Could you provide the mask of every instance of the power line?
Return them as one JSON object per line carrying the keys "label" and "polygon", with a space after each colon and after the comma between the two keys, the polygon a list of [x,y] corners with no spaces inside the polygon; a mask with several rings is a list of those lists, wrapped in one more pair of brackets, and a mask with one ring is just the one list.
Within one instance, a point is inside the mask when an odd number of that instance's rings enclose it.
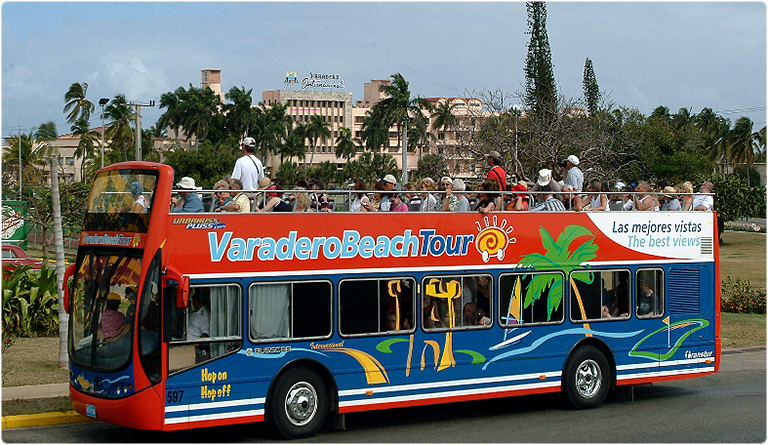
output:
{"label": "power line", "polygon": [[723,110],[715,111],[715,113],[722,114],[729,114],[742,112],[755,111],[764,110],[767,108],[763,106],[759,107],[751,107],[735,109]]}

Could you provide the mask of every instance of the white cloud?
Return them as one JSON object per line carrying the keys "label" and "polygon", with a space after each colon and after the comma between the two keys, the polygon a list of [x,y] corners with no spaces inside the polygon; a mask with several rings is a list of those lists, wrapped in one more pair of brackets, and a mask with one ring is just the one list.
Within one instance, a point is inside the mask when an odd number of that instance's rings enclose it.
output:
{"label": "white cloud", "polygon": [[124,94],[129,101],[133,100],[142,101],[154,99],[158,91],[162,91],[168,82],[167,77],[161,69],[147,66],[144,62],[137,57],[126,58],[114,56],[106,64],[104,68],[104,81],[110,89]]}

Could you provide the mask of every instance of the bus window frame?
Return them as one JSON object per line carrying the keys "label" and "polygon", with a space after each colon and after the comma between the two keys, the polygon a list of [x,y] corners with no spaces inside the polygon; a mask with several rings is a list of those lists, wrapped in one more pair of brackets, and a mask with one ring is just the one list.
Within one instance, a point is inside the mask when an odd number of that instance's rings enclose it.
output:
{"label": "bus window frame", "polygon": [[[244,327],[247,331],[247,338],[251,344],[259,344],[281,342],[288,342],[314,340],[327,340],[333,337],[335,331],[333,322],[334,310],[334,289],[333,282],[329,279],[295,279],[293,280],[275,280],[253,281],[248,284],[247,291],[247,298],[245,302],[246,315],[246,322]],[[298,283],[327,283],[329,287],[330,308],[329,309],[329,333],[323,336],[301,337],[279,337],[264,339],[255,339],[250,336],[251,331],[250,326],[251,325],[250,306],[251,288],[260,285],[287,284],[291,285],[291,303],[293,303],[294,290],[293,286]],[[293,304],[291,304],[291,313],[290,311],[291,322],[293,319]]]}
{"label": "bus window frame", "polygon": [[[506,329],[518,327],[545,326],[555,326],[565,323],[566,317],[566,302],[561,300],[563,314],[560,320],[544,322],[535,322],[515,324],[510,324],[502,322],[501,317],[501,280],[503,277],[516,275],[539,274],[560,274],[564,284],[564,287],[568,285],[566,274],[561,270],[554,269],[550,270],[533,270],[513,272],[507,272],[499,274],[498,279],[499,302],[498,319],[500,326]],[[563,300],[565,299],[566,292],[563,292]],[[521,306],[521,312],[523,309]]]}
{"label": "bus window frame", "polygon": [[417,302],[419,297],[418,284],[417,278],[410,276],[397,276],[375,277],[367,276],[362,278],[346,277],[337,282],[336,299],[337,303],[336,314],[338,322],[337,329],[338,335],[343,338],[358,338],[412,334],[416,331],[416,326],[415,320],[411,321],[412,325],[410,330],[386,331],[352,334],[343,334],[341,328],[341,284],[347,281],[376,281],[399,280],[411,280],[414,286],[413,299],[411,307],[414,320],[418,311]]}
{"label": "bus window frame", "polygon": [[[632,270],[628,268],[605,268],[607,269],[597,268],[592,269],[586,268],[576,269],[569,272],[568,278],[569,290],[569,304],[571,304],[571,297],[575,298],[572,291],[570,284],[572,274],[582,272],[602,273],[605,272],[625,272],[628,274],[629,298],[630,310],[628,316],[623,317],[619,316],[615,317],[605,317],[582,319],[572,319],[570,310],[568,316],[570,322],[576,324],[600,322],[611,322],[626,321],[631,319],[634,312],[634,301],[632,297],[633,293],[633,277]],[[600,307],[602,314],[602,295],[600,295],[601,300]]]}
{"label": "bus window frame", "polygon": [[[635,284],[631,289],[633,297],[632,302],[632,314],[639,320],[659,319],[665,316],[666,312],[667,296],[666,298],[667,288],[666,276],[664,268],[656,266],[651,267],[639,267],[635,269],[634,280],[635,278]],[[660,271],[661,277],[661,283],[659,287],[665,292],[659,298],[660,303],[657,307],[662,309],[658,315],[637,315],[637,308],[638,300],[637,287],[639,284],[639,280],[638,276],[640,272],[646,272],[649,271]],[[655,292],[658,298],[659,296],[657,288]]]}
{"label": "bus window frame", "polygon": [[[204,363],[208,363],[213,360],[217,360],[238,352],[243,349],[244,341],[242,333],[242,310],[243,306],[242,302],[243,292],[241,284],[233,281],[229,282],[205,282],[190,284],[189,289],[196,287],[236,287],[239,292],[240,301],[237,306],[239,314],[238,318],[241,324],[239,331],[240,335],[236,337],[202,337],[198,339],[190,340],[172,340],[167,343],[167,362],[168,376],[175,375],[189,370]],[[189,366],[171,370],[171,350],[173,347],[203,343],[209,344],[218,343],[227,343],[230,342],[239,342],[239,346],[221,355],[215,357],[211,357],[206,361]],[[174,309],[184,309],[186,314],[192,299],[190,299],[187,307],[181,308],[177,308],[175,304],[175,298],[171,298],[173,302],[170,307]],[[187,320],[185,320],[185,328],[186,324]]]}
{"label": "bus window frame", "polygon": [[[427,273],[422,276],[419,290],[417,309],[420,318],[419,323],[422,332],[429,334],[462,331],[472,331],[493,329],[496,322],[496,318],[493,313],[497,305],[497,292],[498,288],[494,274],[490,272],[477,272],[473,273],[449,273],[433,274]],[[438,279],[458,277],[464,278],[471,277],[478,277],[487,275],[490,279],[488,284],[492,287],[489,291],[489,302],[491,314],[486,315],[491,321],[490,325],[457,326],[452,328],[425,328],[423,317],[423,294],[426,289],[426,284],[429,279],[440,278]],[[463,317],[463,304],[459,310],[457,317]]]}

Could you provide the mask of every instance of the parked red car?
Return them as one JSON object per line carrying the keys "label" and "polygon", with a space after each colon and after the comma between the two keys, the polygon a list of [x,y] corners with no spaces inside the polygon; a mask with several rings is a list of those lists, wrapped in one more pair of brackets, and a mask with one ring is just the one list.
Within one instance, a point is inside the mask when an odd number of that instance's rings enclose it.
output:
{"label": "parked red car", "polygon": [[39,270],[42,266],[42,260],[35,258],[29,257],[25,251],[18,246],[7,244],[2,244],[2,269],[3,275],[9,273],[19,266],[31,265],[33,270]]}

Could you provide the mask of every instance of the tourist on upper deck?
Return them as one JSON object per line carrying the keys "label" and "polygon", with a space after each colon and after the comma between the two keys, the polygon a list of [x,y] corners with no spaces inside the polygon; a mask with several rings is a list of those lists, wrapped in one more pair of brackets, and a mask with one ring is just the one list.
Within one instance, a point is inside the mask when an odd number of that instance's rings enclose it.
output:
{"label": "tourist on upper deck", "polygon": [[521,182],[517,182],[511,189],[511,191],[516,192],[509,203],[506,207],[506,211],[525,211],[529,210],[530,205],[528,196],[527,191],[527,184],[523,181]]}
{"label": "tourist on upper deck", "polygon": [[[541,169],[538,173],[538,178],[536,184],[531,188],[531,192],[537,192],[544,191],[542,187],[549,186],[549,191],[554,193],[558,193],[562,190],[560,184],[552,178],[552,170],[548,169]],[[543,202],[545,198],[543,194],[533,194],[534,198],[538,203]]]}
{"label": "tourist on upper deck", "polygon": [[176,185],[177,189],[184,189],[179,192],[180,197],[172,199],[173,206],[172,213],[195,213],[204,212],[204,207],[198,195],[193,192],[196,188],[194,179],[190,177],[183,177]]}
{"label": "tourist on upper deck", "polygon": [[563,162],[567,170],[564,181],[564,184],[568,184],[573,186],[577,192],[581,192],[583,187],[583,174],[578,167],[580,162],[577,156],[571,155]]}
{"label": "tourist on upper deck", "polygon": [[496,181],[500,191],[506,191],[506,173],[501,166],[502,162],[501,154],[498,151],[494,150],[487,154],[487,161],[491,168],[487,174],[486,181],[491,180]]}
{"label": "tourist on upper deck", "polygon": [[640,181],[635,188],[637,194],[633,195],[634,208],[639,211],[659,211],[660,207],[658,201],[654,197],[649,194],[650,186],[647,181]]}
{"label": "tourist on upper deck", "polygon": [[466,196],[466,184],[459,178],[455,178],[452,183],[452,191],[458,198],[459,205],[458,206],[458,212],[470,212],[470,205],[469,201]]}
{"label": "tourist on upper deck", "polygon": [[405,196],[408,201],[409,207],[409,211],[419,211],[421,206],[421,197],[415,192],[417,187],[414,183],[408,182],[403,188],[405,192]]}
{"label": "tourist on upper deck", "polygon": [[529,210],[537,212],[546,211],[566,211],[566,210],[562,202],[558,199],[553,197],[553,195],[549,186],[543,186],[541,191],[545,192],[544,197],[544,201]]}
{"label": "tourist on upper deck", "polygon": [[392,193],[387,193],[394,191],[396,187],[397,182],[394,176],[390,174],[384,176],[380,182],[383,187],[383,191],[381,197],[381,201],[379,207],[380,211],[390,211],[392,203]]}
{"label": "tourist on upper deck", "polygon": [[[310,193],[310,208],[314,211],[324,212],[328,213],[332,212],[329,199],[327,194],[321,193]],[[309,181],[309,190],[322,190],[325,188],[325,184],[321,180],[314,178]]]}
{"label": "tourist on upper deck", "polygon": [[273,184],[275,188],[271,188],[272,191],[267,193],[266,199],[266,203],[262,209],[257,207],[255,210],[258,212],[292,212],[293,210],[292,206],[283,198],[283,193],[278,184]]}
{"label": "tourist on upper deck", "polygon": [[431,177],[427,177],[422,179],[420,183],[421,196],[422,200],[420,210],[418,211],[425,212],[439,211],[440,207],[436,199],[430,192],[435,191],[436,187],[435,181]]}
{"label": "tourist on upper deck", "polygon": [[478,212],[486,214],[495,211],[496,209],[498,186],[498,182],[491,180],[486,180],[480,185],[477,197],[478,201],[476,208]]}
{"label": "tourist on upper deck", "polygon": [[453,192],[453,183],[450,177],[446,176],[443,176],[440,181],[441,190],[445,192],[445,194],[438,197],[441,199],[440,206],[443,211],[448,211],[455,212],[459,210],[459,200],[457,196]]}
{"label": "tourist on upper deck", "polygon": [[589,192],[594,194],[589,195],[590,202],[589,207],[585,210],[594,211],[608,211],[608,199],[605,193],[598,193],[602,191],[602,184],[597,179],[593,179],[588,182],[586,190]]}
{"label": "tourist on upper deck", "polygon": [[582,211],[584,207],[584,204],[580,194],[576,193],[575,187],[568,184],[563,184],[560,199],[563,203],[565,209],[575,211]]}
{"label": "tourist on upper deck", "polygon": [[686,181],[680,185],[680,193],[686,193],[682,197],[682,210],[689,211],[693,209],[693,197],[692,193],[694,192],[692,183],[690,181]]}
{"label": "tourist on upper deck", "polygon": [[242,182],[244,190],[254,190],[258,189],[259,180],[264,177],[262,162],[255,156],[256,142],[254,138],[246,136],[240,144],[243,155],[236,161],[233,172],[231,176],[232,179],[238,179]]}
{"label": "tourist on upper deck", "polygon": [[[213,198],[213,212],[220,212],[222,207],[232,201],[231,193],[227,191],[219,191],[214,193]],[[225,190],[229,189],[228,181],[222,180],[217,181],[214,185],[214,190]]]}
{"label": "tourist on upper deck", "polygon": [[354,212],[367,211],[366,207],[369,201],[369,199],[365,192],[364,192],[367,188],[364,182],[357,178],[354,182],[354,189],[357,190],[353,199],[350,203],[349,211]]}
{"label": "tourist on upper deck", "polygon": [[623,203],[622,208],[623,211],[634,211],[634,201],[631,193],[635,190],[631,185],[626,185],[622,190],[621,198]]}
{"label": "tourist on upper deck", "polygon": [[408,212],[409,210],[408,204],[405,202],[405,198],[404,194],[400,193],[395,193],[393,196],[392,206],[391,207],[391,211],[396,212]]}
{"label": "tourist on upper deck", "polygon": [[251,211],[249,198],[242,192],[243,186],[242,182],[238,179],[230,179],[229,189],[238,191],[231,201],[221,207],[220,211],[224,212],[241,213],[247,213]]}
{"label": "tourist on upper deck", "polygon": [[310,200],[308,195],[303,187],[297,187],[291,196],[291,200],[295,201],[294,212],[310,212]]}
{"label": "tourist on upper deck", "polygon": [[701,184],[699,191],[699,194],[694,195],[693,200],[692,207],[694,211],[712,211],[713,209],[714,202],[713,198],[711,194],[714,188],[712,182],[707,181]]}
{"label": "tourist on upper deck", "polygon": [[680,201],[676,195],[676,191],[674,187],[669,186],[665,186],[660,196],[661,206],[661,211],[678,211],[682,210]]}

